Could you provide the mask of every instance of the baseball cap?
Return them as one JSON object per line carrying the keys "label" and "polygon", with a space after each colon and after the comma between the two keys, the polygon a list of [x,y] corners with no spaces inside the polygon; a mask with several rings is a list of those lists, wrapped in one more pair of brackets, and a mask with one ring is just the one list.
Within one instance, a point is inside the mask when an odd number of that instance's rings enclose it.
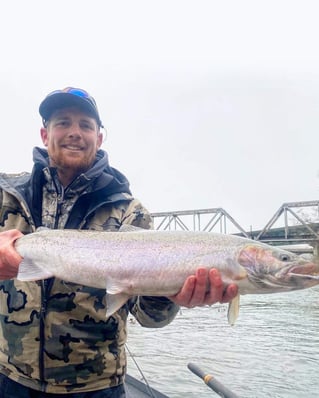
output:
{"label": "baseball cap", "polygon": [[78,88],[71,87],[67,87],[61,90],[56,90],[48,94],[45,98],[41,103],[39,107],[39,112],[45,125],[52,115],[56,110],[61,109],[68,107],[75,106],[87,113],[91,116],[95,118],[100,128],[104,128],[102,122],[100,118],[96,103],[93,97],[89,93],[82,89]]}

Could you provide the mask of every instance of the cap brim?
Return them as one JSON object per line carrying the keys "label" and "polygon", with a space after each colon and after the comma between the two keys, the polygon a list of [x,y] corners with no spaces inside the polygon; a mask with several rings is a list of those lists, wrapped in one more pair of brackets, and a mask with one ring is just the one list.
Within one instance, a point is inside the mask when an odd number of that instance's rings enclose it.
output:
{"label": "cap brim", "polygon": [[61,109],[74,106],[80,109],[89,115],[95,118],[101,126],[101,122],[99,116],[95,107],[91,104],[89,100],[84,97],[77,96],[73,94],[67,93],[56,93],[52,95],[45,98],[40,105],[39,112],[42,117],[47,122],[55,111]]}

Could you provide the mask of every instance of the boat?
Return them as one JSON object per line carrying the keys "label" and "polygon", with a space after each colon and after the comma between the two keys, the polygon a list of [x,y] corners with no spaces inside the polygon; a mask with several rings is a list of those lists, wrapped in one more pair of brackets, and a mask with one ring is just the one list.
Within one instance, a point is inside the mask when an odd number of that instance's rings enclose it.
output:
{"label": "boat", "polygon": [[147,383],[140,381],[132,376],[128,374],[126,374],[125,379],[125,386],[126,394],[127,398],[169,398],[168,396],[160,392],[153,388]]}
{"label": "boat", "polygon": [[[150,386],[144,377],[144,382],[140,381],[127,373],[125,379],[125,384],[126,394],[127,398],[168,398],[170,397],[158,391]],[[224,398],[239,398],[239,396],[230,390],[210,374],[205,372],[199,367],[193,363],[188,363],[188,369],[203,380],[208,387],[212,390],[218,395]]]}

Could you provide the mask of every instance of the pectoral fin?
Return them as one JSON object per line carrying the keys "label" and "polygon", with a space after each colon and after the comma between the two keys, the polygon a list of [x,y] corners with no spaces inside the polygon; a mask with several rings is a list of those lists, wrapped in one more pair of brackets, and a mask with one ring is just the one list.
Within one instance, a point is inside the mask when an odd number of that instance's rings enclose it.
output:
{"label": "pectoral fin", "polygon": [[228,312],[227,317],[228,315],[228,321],[231,326],[233,326],[235,323],[239,315],[240,296],[239,293],[229,304],[228,308]]}
{"label": "pectoral fin", "polygon": [[129,283],[124,280],[116,280],[109,277],[106,282],[106,308],[107,306],[106,315],[107,317],[111,316],[115,312],[127,302],[131,295],[127,293],[129,288]]}
{"label": "pectoral fin", "polygon": [[124,293],[121,293],[117,294],[106,294],[106,306],[107,308],[106,313],[106,317],[110,316],[120,308],[128,301],[130,297],[128,294]]}

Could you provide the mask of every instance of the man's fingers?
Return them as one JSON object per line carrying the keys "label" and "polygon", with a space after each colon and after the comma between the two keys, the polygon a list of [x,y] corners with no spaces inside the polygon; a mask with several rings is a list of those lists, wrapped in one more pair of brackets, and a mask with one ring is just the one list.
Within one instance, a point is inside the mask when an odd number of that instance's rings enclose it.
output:
{"label": "man's fingers", "polygon": [[208,274],[209,278],[210,285],[210,289],[207,295],[206,294],[205,304],[211,305],[221,301],[223,296],[224,286],[219,271],[216,269],[211,269]]}
{"label": "man's fingers", "polygon": [[195,287],[196,279],[194,275],[192,275],[187,278],[182,288],[179,293],[174,296],[169,298],[173,301],[178,305],[184,306],[188,306],[189,303],[193,295],[194,287]]}
{"label": "man's fingers", "polygon": [[195,286],[193,290],[193,293],[188,304],[192,307],[199,306],[197,305],[202,305],[205,299],[206,294],[208,286],[208,273],[207,269],[203,268],[198,268],[196,272],[195,278],[196,281]]}
{"label": "man's fingers", "polygon": [[231,284],[226,287],[223,282],[220,273],[217,269],[212,269],[208,271],[206,268],[201,267],[196,270],[195,275],[189,276],[185,282],[179,293],[174,296],[169,298],[177,304],[181,306],[190,307],[208,305],[212,305],[216,303],[225,303],[230,301],[238,294],[238,288],[235,284]]}
{"label": "man's fingers", "polygon": [[238,292],[238,286],[235,284],[232,284],[228,285],[224,292],[224,293],[220,302],[222,303],[226,303],[230,301],[237,296]]}
{"label": "man's fingers", "polygon": [[24,235],[20,231],[16,230],[8,230],[0,233],[0,279],[9,279],[15,277],[17,274],[19,263],[21,262],[22,258],[15,249],[14,243],[17,239]]}

